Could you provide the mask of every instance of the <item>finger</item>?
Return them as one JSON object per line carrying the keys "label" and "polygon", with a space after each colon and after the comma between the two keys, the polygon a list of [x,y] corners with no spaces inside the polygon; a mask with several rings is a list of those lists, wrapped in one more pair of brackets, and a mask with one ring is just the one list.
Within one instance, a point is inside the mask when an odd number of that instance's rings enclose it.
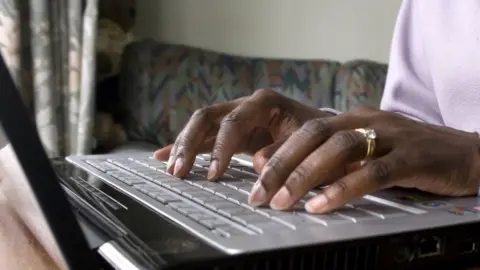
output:
{"label": "finger", "polygon": [[[171,155],[173,144],[171,144],[154,152],[154,158],[161,161],[167,161]],[[212,151],[214,143],[216,138],[215,136],[211,136],[211,137],[207,139],[204,143],[199,146],[197,150],[197,155],[200,154],[210,153]]]}
{"label": "finger", "polygon": [[268,161],[275,153],[287,139],[288,138],[285,138],[277,141],[261,149],[255,153],[253,159],[253,163],[255,170],[259,173],[260,173],[265,165]]}
{"label": "finger", "polygon": [[153,155],[155,159],[162,161],[166,161],[169,159],[171,151],[173,147],[173,144],[169,144],[171,145],[168,145],[155,151]]}
{"label": "finger", "polygon": [[277,107],[278,94],[271,95],[266,91],[258,91],[237,107],[222,120],[214,147],[212,152],[211,161],[208,178],[213,181],[223,174],[230,162],[232,157],[236,152],[240,152],[248,146],[253,134],[260,128],[268,127],[269,123],[279,115],[279,110]]}
{"label": "finger", "polygon": [[[405,164],[402,158],[394,153],[368,162],[360,169],[352,173],[345,176],[324,189],[322,193],[308,201],[305,206],[306,210],[312,213],[325,213],[342,206],[352,200],[381,189],[387,188],[393,186],[395,181],[400,175],[398,169],[400,163]],[[402,168],[404,171],[406,168]]]}
{"label": "finger", "polygon": [[269,205],[274,209],[281,210],[289,208],[297,202],[310,190],[319,185],[329,184],[338,179],[345,174],[345,170],[348,165],[355,161],[362,160],[367,150],[367,142],[363,135],[353,130],[344,130],[336,133],[320,146],[306,157],[290,174],[287,178],[284,184],[273,197]]}
{"label": "finger", "polygon": [[216,133],[218,118],[222,117],[236,107],[241,100],[237,100],[229,102],[210,106],[196,111],[191,118],[176,140],[171,155],[171,161],[167,167],[167,171],[178,177],[183,177],[190,171],[193,165],[200,146],[205,140],[209,134],[214,134]]}
{"label": "finger", "polygon": [[259,177],[250,194],[249,201],[252,205],[262,205],[270,201],[272,197],[284,183],[289,175],[313,150],[318,148],[334,131],[340,129],[348,124],[349,118],[329,117],[331,118],[319,118],[306,122],[300,129],[293,133],[268,161],[265,165]]}

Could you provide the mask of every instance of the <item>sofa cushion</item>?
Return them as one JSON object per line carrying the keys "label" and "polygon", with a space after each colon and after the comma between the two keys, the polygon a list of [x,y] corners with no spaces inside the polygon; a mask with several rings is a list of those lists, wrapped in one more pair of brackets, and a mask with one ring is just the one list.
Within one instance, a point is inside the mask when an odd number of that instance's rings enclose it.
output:
{"label": "sofa cushion", "polygon": [[272,88],[289,97],[297,100],[303,103],[317,108],[324,107],[332,108],[334,104],[333,93],[332,91],[333,87],[335,74],[341,65],[339,62],[317,60],[311,61],[276,60],[254,60],[254,86],[256,89],[261,88]]}
{"label": "sofa cushion", "polygon": [[152,40],[144,40],[130,44],[126,49],[122,58],[120,77],[120,86],[121,106],[124,110],[125,119],[123,124],[126,128],[129,139],[148,142],[158,145],[164,145],[173,141],[196,109],[215,103],[233,99],[251,94],[253,90],[251,67],[251,62],[245,59],[183,46],[161,44]]}

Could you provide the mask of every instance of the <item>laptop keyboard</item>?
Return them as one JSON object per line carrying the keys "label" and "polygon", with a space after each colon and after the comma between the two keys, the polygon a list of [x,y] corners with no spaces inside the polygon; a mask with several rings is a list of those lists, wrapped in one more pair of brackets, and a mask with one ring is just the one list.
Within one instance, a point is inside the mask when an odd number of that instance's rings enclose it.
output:
{"label": "laptop keyboard", "polygon": [[269,208],[256,208],[248,205],[248,195],[258,176],[252,168],[241,164],[233,160],[223,176],[216,183],[206,180],[208,169],[210,163],[208,155],[199,155],[190,173],[185,179],[179,180],[166,172],[166,163],[149,158],[137,158],[93,159],[85,161],[90,165],[106,173],[115,179],[145,194],[182,215],[187,217],[208,229],[213,233],[224,237],[228,237],[276,232],[297,230],[304,226],[312,225],[329,226],[339,224],[346,224],[357,223],[368,220],[393,218],[406,215],[407,213],[396,208],[374,203],[363,199],[348,205],[330,214],[309,214],[304,209],[304,205],[308,199],[316,195],[316,192],[310,192],[289,211],[276,211]]}

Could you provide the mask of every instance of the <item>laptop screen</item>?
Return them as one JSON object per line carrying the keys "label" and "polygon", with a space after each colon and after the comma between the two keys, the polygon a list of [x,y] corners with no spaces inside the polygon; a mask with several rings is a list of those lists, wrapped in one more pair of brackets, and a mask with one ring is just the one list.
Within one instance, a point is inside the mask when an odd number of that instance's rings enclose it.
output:
{"label": "laptop screen", "polygon": [[39,205],[36,200],[25,174],[13,149],[6,136],[2,125],[0,125],[0,183],[2,192],[8,201],[10,205],[44,248],[57,264],[63,266],[62,269],[66,269],[64,260],[60,254],[58,246],[54,240],[51,230],[46,221]]}
{"label": "laptop screen", "polygon": [[7,198],[9,203],[59,266],[70,269],[91,269],[94,264],[93,255],[89,249],[85,238],[60,185],[57,176],[43,147],[32,119],[28,112],[1,55],[0,56],[0,180],[0,190]]}

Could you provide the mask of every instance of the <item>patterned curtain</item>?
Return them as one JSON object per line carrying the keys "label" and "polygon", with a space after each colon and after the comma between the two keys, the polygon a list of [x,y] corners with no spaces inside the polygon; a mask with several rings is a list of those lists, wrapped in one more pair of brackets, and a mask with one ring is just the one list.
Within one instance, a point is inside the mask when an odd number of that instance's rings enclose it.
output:
{"label": "patterned curtain", "polygon": [[73,154],[87,154],[92,150],[93,144],[92,134],[94,117],[95,63],[95,49],[97,30],[98,0],[0,0],[0,50],[23,97],[35,120],[38,131],[45,148],[50,157],[55,157]]}

